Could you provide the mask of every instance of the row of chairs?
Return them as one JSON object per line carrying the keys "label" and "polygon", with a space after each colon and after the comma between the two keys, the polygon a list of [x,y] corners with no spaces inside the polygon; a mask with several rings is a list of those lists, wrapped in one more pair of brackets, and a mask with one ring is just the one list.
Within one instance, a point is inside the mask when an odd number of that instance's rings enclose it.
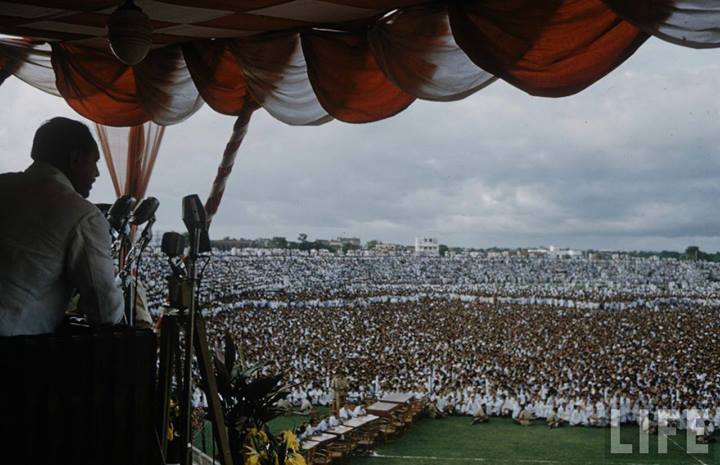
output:
{"label": "row of chairs", "polygon": [[405,433],[420,414],[424,411],[425,407],[424,402],[419,401],[415,401],[400,408],[389,417],[379,419],[378,429],[384,443],[390,442]]}
{"label": "row of chairs", "polygon": [[367,454],[372,453],[378,444],[391,442],[406,432],[415,420],[424,410],[425,406],[419,401],[403,406],[390,417],[382,417],[372,423],[356,429],[344,436],[339,436],[337,440],[330,441],[307,454],[306,459],[309,465],[331,465],[349,462],[350,457],[355,454]]}

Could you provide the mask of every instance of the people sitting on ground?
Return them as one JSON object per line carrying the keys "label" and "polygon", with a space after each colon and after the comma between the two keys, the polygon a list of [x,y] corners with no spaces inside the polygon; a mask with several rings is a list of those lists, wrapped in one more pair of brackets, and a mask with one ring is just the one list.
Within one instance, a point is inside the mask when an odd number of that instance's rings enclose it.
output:
{"label": "people sitting on ground", "polygon": [[284,415],[287,415],[291,413],[292,409],[292,405],[289,400],[290,399],[284,398],[283,398],[277,401],[277,407],[281,410],[282,410]]}
{"label": "people sitting on ground", "polygon": [[298,410],[298,414],[301,415],[309,415],[311,412],[313,408],[311,403],[310,402],[306,396],[301,402],[301,404]]}
{"label": "people sitting on ground", "polygon": [[648,434],[657,434],[657,422],[655,421],[653,413],[647,413],[641,420],[641,432]]}
{"label": "people sitting on ground", "polygon": [[705,422],[706,429],[705,431],[706,435],[705,435],[708,440],[708,442],[714,442],[714,438],[713,437],[715,430],[715,426],[712,420],[706,419]]}
{"label": "people sitting on ground", "polygon": [[446,396],[442,395],[441,395],[436,398],[435,403],[435,407],[442,417],[447,415],[446,409],[448,405],[448,400]]}
{"label": "people sitting on ground", "polygon": [[513,419],[514,422],[523,426],[528,426],[531,424],[533,417],[529,411],[524,404],[520,408],[520,410],[516,418]]}
{"label": "people sitting on ground", "polygon": [[546,419],[546,423],[550,429],[558,428],[562,425],[562,421],[561,419],[556,412],[557,411],[553,408],[552,407]]}
{"label": "people sitting on ground", "polygon": [[514,399],[512,397],[508,397],[500,396],[503,401],[500,411],[501,412],[501,416],[512,416],[513,409],[515,405]]}
{"label": "people sitting on ground", "polygon": [[580,426],[586,424],[586,421],[584,407],[581,403],[576,404],[571,404],[569,408],[570,412],[569,424],[572,426]]}
{"label": "people sitting on ground", "polygon": [[484,404],[481,404],[477,410],[475,412],[473,416],[472,424],[474,425],[475,424],[486,423],[489,421],[489,417],[486,413]]}
{"label": "people sitting on ground", "polygon": [[598,415],[597,409],[594,405],[590,414],[587,421],[588,426],[598,427],[603,426],[602,422],[602,418]]}
{"label": "people sitting on ground", "polygon": [[437,403],[433,401],[429,401],[426,406],[426,412],[428,416],[429,417],[433,419],[444,418],[446,415],[438,408]]}
{"label": "people sitting on ground", "polygon": [[698,418],[696,424],[698,425],[695,429],[696,438],[696,442],[700,444],[708,444],[714,441],[713,435],[714,431],[714,425],[710,420]]}

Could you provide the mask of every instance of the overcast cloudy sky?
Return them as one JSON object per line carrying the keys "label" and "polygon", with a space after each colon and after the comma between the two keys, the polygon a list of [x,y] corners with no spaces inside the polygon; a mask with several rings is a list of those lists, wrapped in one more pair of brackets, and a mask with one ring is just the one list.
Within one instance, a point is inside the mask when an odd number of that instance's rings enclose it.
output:
{"label": "overcast cloudy sky", "polygon": [[[710,251],[720,250],[720,51],[695,51],[651,40],[618,70],[577,96],[561,99],[533,98],[500,81],[459,103],[417,102],[399,116],[380,122],[358,126],[335,122],[319,127],[289,127],[257,111],[230,178],[223,203],[212,227],[212,236],[255,237],[282,235],[294,240],[301,231],[315,239],[342,235],[410,244],[416,235],[434,235],[447,245],[486,247],[551,245],[607,249],[682,250],[691,243]],[[205,199],[234,120],[205,108],[184,123],[168,128],[148,192],[161,200],[157,230],[181,229],[180,200],[183,195],[197,192]],[[0,171],[21,170],[27,166],[33,132],[42,121],[56,115],[74,116],[62,99],[48,96],[11,77],[0,88]],[[104,167],[90,199],[97,202],[113,200],[112,186]]]}

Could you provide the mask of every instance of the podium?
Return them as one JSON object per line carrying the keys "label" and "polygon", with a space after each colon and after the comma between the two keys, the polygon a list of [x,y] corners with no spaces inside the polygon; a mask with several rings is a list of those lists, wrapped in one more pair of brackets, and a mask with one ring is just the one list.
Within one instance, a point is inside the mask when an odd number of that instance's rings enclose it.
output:
{"label": "podium", "polygon": [[19,336],[0,338],[0,463],[7,465],[25,464],[122,465],[159,463],[157,441],[153,426],[153,401],[156,372],[156,335],[148,330],[123,329],[95,331],[74,335]]}

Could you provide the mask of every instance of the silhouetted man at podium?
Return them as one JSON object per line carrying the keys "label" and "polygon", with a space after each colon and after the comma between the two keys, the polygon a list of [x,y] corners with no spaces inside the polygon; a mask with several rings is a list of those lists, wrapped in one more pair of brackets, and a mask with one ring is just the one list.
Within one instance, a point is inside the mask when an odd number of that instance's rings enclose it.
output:
{"label": "silhouetted man at podium", "polygon": [[73,290],[79,290],[81,310],[91,324],[114,324],[121,321],[123,314],[123,300],[121,291],[115,284],[108,223],[99,210],[86,199],[99,172],[97,166],[99,154],[97,145],[88,127],[79,121],[58,117],[45,122],[36,132],[31,153],[32,165],[23,172],[0,174],[0,336],[29,335],[55,332],[60,327]]}

